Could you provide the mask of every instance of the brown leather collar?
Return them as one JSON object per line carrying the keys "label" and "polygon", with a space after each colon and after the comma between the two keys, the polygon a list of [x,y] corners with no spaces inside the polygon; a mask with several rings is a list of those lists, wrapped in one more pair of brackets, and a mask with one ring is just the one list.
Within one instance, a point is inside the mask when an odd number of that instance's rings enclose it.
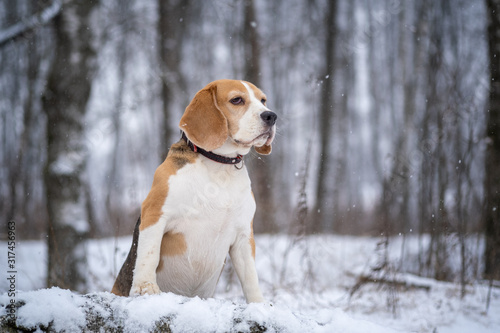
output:
{"label": "brown leather collar", "polygon": [[235,165],[241,163],[243,159],[243,155],[236,155],[238,156],[232,158],[216,154],[212,152],[208,151],[205,150],[197,146],[188,139],[184,132],[182,132],[182,139],[184,139],[192,151],[200,154],[216,162],[224,164]]}

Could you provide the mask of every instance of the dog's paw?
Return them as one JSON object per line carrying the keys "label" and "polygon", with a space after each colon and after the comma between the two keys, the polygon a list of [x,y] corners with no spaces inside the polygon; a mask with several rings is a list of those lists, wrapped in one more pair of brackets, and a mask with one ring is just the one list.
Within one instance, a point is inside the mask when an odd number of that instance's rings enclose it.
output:
{"label": "dog's paw", "polygon": [[161,291],[157,284],[152,282],[146,281],[147,282],[138,283],[133,285],[131,289],[130,294],[131,296],[152,295],[161,293]]}

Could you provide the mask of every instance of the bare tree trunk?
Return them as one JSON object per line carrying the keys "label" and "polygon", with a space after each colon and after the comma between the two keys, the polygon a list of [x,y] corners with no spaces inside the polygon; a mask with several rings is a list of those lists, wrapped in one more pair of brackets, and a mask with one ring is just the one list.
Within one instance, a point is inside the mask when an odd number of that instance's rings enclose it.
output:
{"label": "bare tree trunk", "polygon": [[[439,254],[438,243],[440,242],[441,232],[439,224],[441,218],[435,214],[439,208],[434,205],[435,191],[434,183],[440,181],[436,171],[439,169],[438,160],[440,153],[438,152],[439,148],[438,142],[430,141],[428,144],[429,161],[426,165],[427,169],[426,176],[428,189],[433,199],[428,198],[425,204],[428,208],[426,219],[429,221],[430,242],[427,251],[426,267],[429,273],[433,273],[436,277],[436,258]],[[440,12],[433,14],[431,22],[430,43],[427,69],[428,81],[426,111],[426,120],[429,126],[435,123],[435,119],[439,119],[440,107],[439,93],[437,85],[438,78],[442,63],[442,32],[438,31]],[[439,6],[435,3],[434,8]],[[439,194],[436,199],[439,201]]]}
{"label": "bare tree trunk", "polygon": [[446,154],[443,148],[445,142],[445,137],[442,111],[437,113],[437,122],[438,138],[436,156],[438,161],[437,180],[438,202],[435,227],[436,233],[435,242],[435,272],[434,277],[438,280],[450,280],[449,271],[447,268],[448,263],[447,259],[448,255],[448,248],[446,244],[448,233],[449,235],[449,219],[446,205],[445,204],[445,196],[448,185],[448,178]]}
{"label": "bare tree trunk", "polygon": [[[23,198],[30,193],[29,185],[34,182],[28,169],[31,166],[30,159],[33,152],[30,148],[34,130],[36,123],[37,114],[34,103],[38,97],[36,95],[36,85],[38,78],[38,72],[40,58],[37,50],[38,46],[38,40],[34,37],[27,47],[28,51],[27,77],[28,81],[28,95],[25,100],[23,120],[24,126],[21,136],[16,169],[12,181],[17,189],[18,182],[24,185],[22,191],[23,199],[19,200],[16,208],[10,213],[13,218],[16,214],[16,210],[20,210],[24,219],[23,224],[20,226],[30,230],[30,232],[36,231],[35,222],[28,219],[31,216],[27,210],[28,202]],[[15,189],[12,197],[15,204],[17,201],[17,197]],[[28,236],[39,236],[35,233]]]}
{"label": "bare tree trunk", "polygon": [[[6,146],[10,143],[8,137],[12,136],[14,135],[7,135],[7,125],[3,132],[5,136],[2,138],[2,142],[6,145],[2,150],[6,152],[8,157],[4,162],[7,166],[9,183],[8,186],[9,192],[2,200],[2,212],[7,212],[6,220],[14,219],[18,218],[15,214],[17,209],[17,189],[20,176],[20,170],[22,158],[18,153],[22,153],[22,149],[27,131],[24,131],[21,135],[19,146],[16,145]],[[19,4],[16,1],[6,8],[8,16],[17,17],[17,13]],[[2,68],[7,65],[11,65],[8,63],[4,65],[3,63],[8,61],[7,57],[0,57]],[[18,81],[20,79],[16,78],[12,84],[18,91],[20,89]],[[24,114],[24,125],[26,125],[26,110]],[[8,123],[6,119],[2,119],[2,124],[6,124]],[[17,56],[17,52],[12,54]],[[18,104],[18,101],[13,102]]]}
{"label": "bare tree trunk", "polygon": [[485,165],[485,180],[484,207],[483,216],[485,228],[486,243],[485,254],[485,267],[484,274],[486,278],[500,280],[500,167],[500,59],[500,0],[486,0],[487,10],[489,17],[488,38],[489,50],[490,72],[491,77],[490,84],[489,107],[487,114],[486,132],[487,138],[487,145]]}
{"label": "bare tree trunk", "polygon": [[[408,73],[413,73],[417,63],[419,50],[414,40],[409,38],[404,27],[408,25],[406,11],[408,10],[406,5],[402,5],[398,18],[398,46],[391,76],[392,85],[397,89],[397,94],[401,94],[402,99],[402,106],[395,105],[393,105],[393,114],[401,114],[401,120],[394,123],[394,128],[399,129],[395,136],[391,170],[388,178],[383,181],[383,195],[380,209],[381,223],[386,233],[391,233],[397,230],[405,237],[410,225],[410,214],[409,210],[411,185],[410,180],[411,173],[409,161],[410,142],[413,134],[413,122],[416,108],[415,103],[416,86],[414,80],[414,75]],[[408,48],[414,52],[408,53]],[[403,248],[405,243],[403,238]],[[403,111],[398,110],[402,107]]]}
{"label": "bare tree trunk", "polygon": [[[458,224],[457,229],[460,245],[460,255],[461,267],[460,274],[461,294],[461,298],[464,298],[466,290],[466,271],[467,267],[466,258],[466,243],[467,222],[464,216],[462,185],[464,178],[463,164],[460,164],[460,166],[456,168],[456,178],[457,176],[456,185],[456,215]],[[460,147],[460,141],[462,137],[460,126],[460,119],[459,114],[457,111],[455,121],[456,130],[455,137],[455,147],[456,153],[455,158],[458,162],[463,158]],[[467,153],[470,154],[471,150]]]}
{"label": "bare tree trunk", "polygon": [[[428,154],[428,147],[425,146],[425,141],[429,134],[429,110],[425,108],[425,114],[421,124],[422,131],[417,136],[418,143],[417,146],[419,155],[421,158],[421,164],[416,172],[419,176],[418,193],[418,210],[416,215],[418,220],[418,273],[423,275],[424,267],[424,250],[423,239],[425,231],[425,222],[428,218],[427,204],[430,199],[429,194],[428,178],[427,175],[429,171],[429,159],[424,157]],[[427,0],[415,3],[415,9],[416,13],[417,31],[414,38],[418,39],[417,42],[419,51],[417,54],[417,66],[423,66],[426,55],[426,49],[423,45],[423,40],[428,38],[428,32],[424,18],[426,14]],[[417,78],[416,84],[420,87],[424,86],[422,78]]]}
{"label": "bare tree trunk", "polygon": [[246,57],[245,61],[244,78],[258,86],[262,85],[260,81],[261,72],[260,55],[259,34],[257,28],[257,21],[255,13],[255,5],[254,0],[244,0],[244,12],[243,35],[243,39],[245,51],[244,53]]}
{"label": "bare tree trunk", "polygon": [[[275,205],[273,193],[273,171],[272,164],[273,156],[267,156],[262,158],[250,160],[246,160],[249,166],[249,171],[252,181],[252,188],[255,194],[257,208],[254,219],[254,227],[257,233],[274,233],[278,231],[275,215]],[[244,71],[244,79],[262,88],[261,83],[261,65],[258,23],[255,13],[255,5],[254,0],[244,0],[244,7],[243,40],[246,55]]]}
{"label": "bare tree trunk", "polygon": [[[334,170],[333,185],[331,191],[331,206],[327,207],[330,212],[325,212],[328,216],[322,223],[322,229],[337,234],[348,233],[357,228],[359,220],[356,217],[356,212],[352,207],[353,193],[350,182],[349,159],[345,152],[349,150],[350,144],[350,131],[352,124],[356,123],[356,114],[350,111],[350,104],[352,104],[353,96],[351,92],[355,91],[355,67],[350,63],[355,61],[356,55],[349,56],[343,53],[342,56],[334,55],[338,65],[338,69],[335,78],[330,77],[331,80],[335,79],[343,83],[342,84],[332,88],[331,97],[332,103],[336,103],[337,110],[330,117],[331,126],[330,131],[335,134],[335,139],[333,152],[330,152],[330,168]],[[353,40],[354,29],[344,29],[337,31],[338,40],[351,41]],[[348,2],[346,10],[346,15],[356,23],[356,17],[355,12],[356,2]],[[338,101],[334,99],[335,93],[338,97]]]}
{"label": "bare tree trunk", "polygon": [[[46,50],[51,50],[51,35],[48,28],[38,25],[35,30],[32,23],[44,24],[52,19],[44,14],[48,9],[49,3],[29,2],[10,2],[6,8],[0,30],[0,40],[9,35],[5,41],[0,43],[0,56],[2,104],[0,108],[0,134],[1,138],[0,159],[2,179],[0,189],[0,216],[4,221],[15,220],[23,238],[36,238],[45,232],[47,220],[45,208],[45,196],[43,186],[44,148],[40,149],[41,138],[45,139],[45,117],[40,111],[40,95],[43,90],[41,86],[45,80],[47,72],[44,65],[51,58]],[[37,19],[44,15],[43,23]]]}
{"label": "bare tree trunk", "polygon": [[95,67],[95,51],[92,46],[93,32],[91,16],[98,2],[84,1],[68,2],[54,20],[55,32],[55,55],[43,99],[43,107],[47,115],[47,161],[44,178],[45,178],[49,220],[48,233],[48,273],[47,282],[48,286],[57,286],[82,291],[86,289],[87,264],[84,244],[89,231],[84,189],[84,172],[87,155],[84,137],[84,118],[91,89],[91,82]]}
{"label": "bare tree trunk", "polygon": [[159,54],[162,84],[161,88],[163,121],[161,137],[163,141],[161,147],[162,152],[161,161],[166,156],[167,150],[173,140],[174,136],[178,135],[178,131],[173,129],[176,121],[170,117],[173,113],[172,107],[176,91],[175,86],[184,86],[180,66],[181,62],[182,42],[185,29],[188,25],[189,11],[191,5],[191,1],[158,0],[159,16],[158,24],[159,38]]}
{"label": "bare tree trunk", "polygon": [[325,21],[326,33],[324,48],[325,66],[322,75],[325,75],[321,89],[319,122],[320,148],[319,165],[316,194],[316,206],[313,217],[310,232],[320,232],[328,222],[327,220],[333,216],[332,212],[328,210],[327,204],[328,188],[327,180],[328,178],[328,169],[331,165],[330,158],[332,137],[331,139],[331,124],[334,112],[333,108],[334,104],[334,85],[333,83],[335,71],[335,53],[334,44],[336,40],[337,29],[336,24],[337,0],[330,0],[328,4]]}
{"label": "bare tree trunk", "polygon": [[[447,38],[453,38],[452,33],[446,29],[453,29],[450,24],[452,13],[449,1],[442,1],[431,5],[432,17],[430,21],[430,31],[427,67],[426,108],[423,123],[421,127],[426,136],[422,146],[423,155],[421,172],[422,190],[420,203],[421,207],[421,223],[425,223],[419,230],[430,232],[430,242],[427,252],[427,259],[425,265],[428,274],[439,280],[450,280],[451,274],[448,257],[449,247],[447,243],[450,230],[450,218],[446,202],[446,194],[450,185],[450,175],[448,171],[449,161],[448,154],[453,145],[449,145],[447,141],[451,129],[444,120],[447,110],[451,107],[446,96],[456,90],[456,86],[439,84],[441,78],[448,74],[446,67],[447,63],[444,57]],[[434,138],[427,127],[434,128]]]}
{"label": "bare tree trunk", "polygon": [[[429,99],[429,104],[434,104],[436,107],[434,111],[435,119],[437,127],[437,136],[436,149],[434,158],[437,162],[436,168],[437,174],[436,182],[438,199],[437,208],[435,205],[435,223],[433,227],[434,236],[433,240],[434,260],[433,264],[434,268],[434,277],[438,280],[447,280],[447,271],[446,266],[447,248],[445,243],[448,226],[448,218],[447,209],[445,205],[445,195],[448,184],[448,177],[446,167],[446,153],[443,146],[445,143],[445,131],[443,119],[446,103],[442,98],[441,91],[437,84],[438,80],[436,77],[432,86],[433,90],[431,93],[432,99]],[[429,71],[436,73],[442,72],[444,64],[443,55],[443,40],[445,32],[443,21],[447,18],[449,14],[444,8],[443,3],[436,4],[436,10],[434,13],[431,44],[433,42],[434,51],[430,54],[432,55]]]}
{"label": "bare tree trunk", "polygon": [[[120,178],[122,170],[120,160],[121,155],[120,150],[122,139],[122,123],[121,116],[124,105],[124,100],[125,84],[128,78],[126,69],[128,57],[128,38],[127,33],[128,27],[125,20],[122,24],[118,44],[116,49],[118,66],[118,89],[115,104],[111,115],[114,128],[114,146],[111,159],[111,165],[107,172],[107,186],[106,207],[108,219],[118,229],[125,217],[125,213],[120,205],[120,196],[123,190]],[[122,1],[118,8],[119,16],[125,18],[131,15],[130,11],[133,4],[131,0]],[[98,231],[101,224],[95,223],[91,223],[92,231]]]}

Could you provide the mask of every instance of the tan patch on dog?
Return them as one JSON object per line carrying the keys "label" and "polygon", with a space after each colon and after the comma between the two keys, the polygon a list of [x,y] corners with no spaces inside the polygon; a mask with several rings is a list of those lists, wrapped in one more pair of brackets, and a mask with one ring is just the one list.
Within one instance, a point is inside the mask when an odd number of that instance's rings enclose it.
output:
{"label": "tan patch on dog", "polygon": [[[219,80],[217,83],[217,87],[216,102],[218,107],[227,119],[229,132],[232,136],[237,133],[239,129],[239,121],[240,119],[248,109],[249,105],[249,96],[245,87],[240,81],[232,80]],[[237,97],[241,97],[246,103],[235,105],[229,101]]]}
{"label": "tan patch on dog", "polygon": [[194,144],[208,151],[211,151],[223,145],[228,136],[228,126],[226,118],[217,106],[215,100],[217,92],[217,84],[211,83],[197,93],[187,107],[179,123],[179,127]]}
{"label": "tan patch on dog", "polygon": [[184,140],[181,140],[172,146],[165,161],[159,166],[155,172],[152,187],[148,195],[142,204],[141,211],[141,220],[140,229],[141,231],[157,222],[163,214],[162,209],[168,194],[169,187],[168,182],[170,177],[176,174],[184,165],[195,162],[197,154],[191,151]]}
{"label": "tan patch on dog", "polygon": [[162,239],[160,254],[163,256],[170,256],[179,255],[185,253],[187,247],[184,235],[181,233],[175,233],[169,232],[165,234]]}
{"label": "tan patch on dog", "polygon": [[[250,96],[245,86],[239,80],[218,80],[209,84],[197,93],[186,109],[179,123],[179,128],[186,133],[189,139],[196,145],[206,150],[210,151],[220,147],[226,140],[229,135],[233,135],[238,132],[240,119],[248,109],[250,105]],[[249,86],[258,100],[266,99],[265,94],[253,84],[245,81]],[[242,103],[235,105],[230,101],[237,97],[242,97]]]}
{"label": "tan patch on dog", "polygon": [[164,234],[161,242],[160,261],[156,271],[160,271],[163,267],[163,261],[162,256],[172,256],[184,254],[187,249],[187,246],[184,235],[181,233],[176,233],[168,232]]}
{"label": "tan patch on dog", "polygon": [[[250,104],[250,97],[246,88],[240,81],[224,80],[219,80],[222,81],[218,84],[217,93],[217,102],[221,110],[228,120],[229,132],[233,136],[239,129],[239,120],[248,109]],[[266,95],[252,83],[244,81],[252,91],[256,99],[260,101],[263,100],[267,100]],[[254,147],[256,152],[262,155],[269,155],[272,149],[271,145],[264,145],[260,147]],[[236,97],[242,97],[245,103],[240,105],[233,105],[229,102]]]}
{"label": "tan patch on dog", "polygon": [[272,149],[271,145],[264,145],[260,147],[254,147],[255,151],[260,154],[263,155],[269,155],[271,153]]}
{"label": "tan patch on dog", "polygon": [[[266,100],[267,100],[267,98],[265,94],[257,87],[252,83],[247,81],[244,81],[252,90],[255,96],[255,98],[259,100],[259,101],[263,99]],[[264,105],[266,104],[265,102]]]}
{"label": "tan patch on dog", "polygon": [[[219,108],[228,120],[229,132],[232,135],[236,134],[239,129],[239,119],[248,111],[250,104],[250,96],[246,88],[241,81],[233,80],[218,80],[217,83],[217,104]],[[251,88],[255,96],[259,100],[266,99],[265,94],[253,84],[247,81],[243,81]],[[236,97],[241,97],[244,103],[235,105],[229,102]]]}

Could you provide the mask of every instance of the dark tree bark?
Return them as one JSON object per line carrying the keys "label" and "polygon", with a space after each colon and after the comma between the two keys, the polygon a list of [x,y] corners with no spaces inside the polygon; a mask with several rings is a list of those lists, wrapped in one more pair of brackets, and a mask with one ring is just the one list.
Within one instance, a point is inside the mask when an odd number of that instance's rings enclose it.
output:
{"label": "dark tree bark", "polygon": [[177,123],[175,119],[171,119],[172,111],[171,109],[176,91],[175,86],[184,86],[180,65],[182,61],[181,57],[183,36],[188,25],[189,11],[191,5],[191,1],[162,0],[158,0],[159,16],[158,24],[159,40],[159,54],[162,85],[161,89],[163,122],[161,136],[163,140],[161,148],[162,152],[161,157],[161,161],[165,158],[167,150],[172,142],[174,136],[178,135],[178,130],[175,130],[170,126]]}
{"label": "dark tree bark", "polygon": [[[252,181],[252,188],[255,194],[257,208],[254,219],[254,227],[256,232],[261,233],[273,233],[278,231],[275,216],[275,204],[273,194],[273,179],[272,156],[268,156],[261,159],[246,160],[249,165],[249,171]],[[244,65],[244,80],[248,81],[263,89],[265,88],[261,86],[261,61],[259,37],[259,33],[257,28],[258,22],[255,13],[255,5],[254,0],[244,0],[244,18],[242,39],[246,57]]]}
{"label": "dark tree bark", "polygon": [[448,250],[446,242],[446,237],[449,232],[449,222],[448,209],[445,203],[445,195],[449,185],[449,177],[447,169],[448,159],[445,147],[447,130],[444,120],[445,112],[449,106],[444,96],[450,93],[450,86],[438,85],[439,80],[447,71],[444,55],[446,38],[449,34],[446,24],[449,20],[451,14],[447,2],[443,1],[439,3],[433,3],[430,25],[429,47],[427,65],[427,77],[426,108],[423,126],[435,126],[436,136],[432,141],[427,137],[426,149],[428,153],[428,158],[424,158],[423,163],[426,169],[421,172],[427,183],[424,187],[430,192],[424,203],[427,208],[425,220],[429,222],[426,228],[430,234],[430,242],[427,252],[426,267],[435,279],[442,280],[449,280],[448,260],[447,262]]}
{"label": "dark tree bark", "polygon": [[[410,193],[411,189],[410,178],[412,172],[409,161],[410,143],[413,133],[414,116],[416,111],[415,98],[417,88],[413,74],[420,65],[419,60],[420,47],[404,27],[408,25],[407,13],[409,8],[402,3],[396,24],[400,27],[395,30],[398,34],[397,52],[392,66],[391,79],[395,91],[394,95],[400,95],[402,99],[402,112],[399,105],[393,105],[393,113],[402,115],[400,119],[393,124],[395,130],[394,141],[394,148],[392,154],[392,168],[387,178],[383,180],[383,192],[380,209],[380,224],[385,233],[389,234],[397,231],[404,234],[410,229]],[[389,30],[390,34],[394,32]]]}
{"label": "dark tree bark", "polygon": [[254,0],[244,0],[244,13],[243,36],[243,40],[246,58],[245,61],[244,78],[258,86],[261,84],[260,79],[261,72],[260,57],[259,34],[257,28],[257,22],[255,12],[255,7]]}
{"label": "dark tree bark", "polygon": [[[24,107],[24,113],[23,118],[24,128],[20,138],[20,144],[17,156],[17,164],[11,180],[13,203],[18,203],[11,206],[12,210],[8,216],[16,216],[16,220],[18,220],[16,213],[22,212],[23,219],[21,227],[27,227],[33,231],[37,228],[26,218],[34,215],[27,210],[28,206],[27,200],[17,200],[18,196],[17,190],[19,181],[23,184],[22,191],[23,197],[31,191],[30,186],[36,181],[30,175],[28,168],[35,163],[30,163],[31,154],[33,154],[32,144],[34,129],[36,126],[38,113],[34,104],[37,98],[36,93],[36,85],[39,73],[38,69],[39,67],[40,56],[37,51],[39,41],[34,36],[27,47],[29,53],[27,57],[27,72],[26,70],[28,95],[25,100]],[[35,232],[33,235],[39,236]]]}
{"label": "dark tree bark", "polygon": [[[47,76],[46,64],[51,58],[48,50],[52,51],[50,28],[41,25],[47,23],[52,18],[43,13],[47,11],[51,12],[47,6],[53,6],[48,2],[27,2],[17,1],[11,3],[6,7],[0,30],[0,41],[11,32],[17,32],[0,45],[0,87],[2,103],[0,107],[0,134],[2,143],[0,149],[1,178],[0,195],[0,215],[3,221],[14,220],[22,238],[35,238],[45,233],[47,220],[45,208],[45,196],[43,186],[43,169],[45,162],[45,150],[39,146],[45,137],[45,117],[41,112],[40,94],[44,91],[42,85]],[[40,22],[36,27],[30,26],[33,22]],[[36,18],[41,16],[45,17],[42,22]]]}
{"label": "dark tree bark", "polygon": [[484,204],[483,219],[484,219],[486,242],[485,255],[485,267],[484,274],[486,278],[500,280],[500,56],[500,0],[486,0],[487,10],[489,19],[488,36],[490,71],[491,78],[490,83],[489,108],[487,112],[486,127],[487,147],[485,161],[485,173]]}
{"label": "dark tree bark", "polygon": [[93,31],[91,16],[97,6],[97,1],[75,1],[67,3],[54,20],[55,36],[55,55],[43,99],[43,108],[47,116],[47,162],[44,175],[45,179],[49,221],[48,232],[48,271],[47,284],[85,292],[86,286],[87,267],[84,243],[89,230],[84,189],[84,171],[87,157],[84,136],[84,117],[91,90],[92,77],[95,70],[95,51],[92,45]]}
{"label": "dark tree bark", "polygon": [[324,48],[324,56],[325,62],[324,69],[322,73],[324,80],[321,89],[319,116],[320,154],[319,166],[317,182],[315,217],[312,221],[310,232],[318,232],[322,231],[324,225],[328,224],[326,220],[333,217],[333,212],[328,212],[328,208],[326,204],[328,193],[328,183],[327,185],[328,169],[330,167],[331,139],[331,122],[333,117],[334,95],[334,84],[333,84],[335,69],[335,51],[334,46],[337,31],[336,24],[337,3],[336,0],[330,0],[328,4],[325,21],[326,33]]}
{"label": "dark tree bark", "polygon": [[[121,206],[120,195],[123,191],[123,185],[120,180],[123,170],[121,160],[122,151],[120,150],[122,143],[122,118],[121,116],[124,111],[124,98],[126,83],[128,81],[127,64],[129,53],[129,47],[128,42],[131,37],[127,35],[129,28],[128,20],[124,20],[120,28],[119,40],[116,49],[117,53],[116,60],[118,64],[118,84],[116,100],[111,115],[114,128],[114,147],[112,153],[110,166],[107,172],[107,185],[106,208],[109,220],[115,222],[117,226],[120,226],[122,220],[126,220],[127,215]],[[131,16],[132,12],[133,0],[125,0],[120,3],[118,9],[119,17],[126,18]],[[92,235],[99,230],[100,223],[93,223],[91,218]]]}

